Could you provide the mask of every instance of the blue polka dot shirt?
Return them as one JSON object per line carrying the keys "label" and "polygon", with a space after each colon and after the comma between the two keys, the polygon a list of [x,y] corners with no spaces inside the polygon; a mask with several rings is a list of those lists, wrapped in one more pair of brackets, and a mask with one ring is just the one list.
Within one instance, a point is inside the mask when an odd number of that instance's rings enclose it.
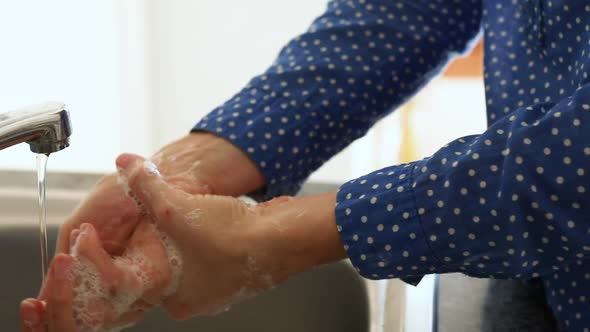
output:
{"label": "blue polka dot shirt", "polygon": [[224,104],[214,110],[195,126],[195,130],[207,130],[231,141],[254,159],[266,178],[268,197],[294,193],[311,173],[354,140],[364,135],[375,122],[394,110],[441,70],[453,56],[465,51],[481,34],[485,47],[485,85],[489,129],[478,135],[461,137],[440,148],[433,156],[412,163],[391,166],[343,184],[338,193],[336,210],[337,228],[351,261],[362,276],[373,279],[400,278],[415,284],[425,274],[461,272],[474,277],[541,280],[550,306],[562,331],[590,331],[590,132],[590,2],[569,0],[413,0],[332,0],[324,14],[315,20],[307,32],[287,43],[272,66]]}

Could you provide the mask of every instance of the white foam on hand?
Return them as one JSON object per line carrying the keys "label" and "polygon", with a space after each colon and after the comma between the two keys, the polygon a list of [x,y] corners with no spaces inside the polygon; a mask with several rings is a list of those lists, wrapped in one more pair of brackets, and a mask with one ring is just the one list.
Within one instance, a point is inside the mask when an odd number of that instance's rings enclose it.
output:
{"label": "white foam on hand", "polygon": [[[126,276],[127,280],[119,280],[120,284],[126,285],[124,288],[118,288],[113,294],[106,289],[99,271],[91,261],[79,254],[78,247],[80,241],[76,241],[72,247],[71,253],[74,258],[74,263],[71,270],[71,277],[75,282],[74,288],[73,313],[76,324],[77,330],[83,332],[117,332],[134,324],[127,323],[116,327],[111,324],[124,314],[132,310],[134,305],[146,291],[152,289],[155,283],[146,271],[151,262],[149,258],[139,250],[127,250],[122,256],[114,258],[114,265]],[[181,275],[183,262],[180,252],[173,240],[152,225],[151,230],[157,234],[166,250],[171,272],[171,276],[169,284],[165,286],[162,292],[162,299],[175,293],[178,287]]]}
{"label": "white foam on hand", "polygon": [[166,234],[158,229],[154,224],[150,224],[152,231],[156,233],[162,242],[166,251],[171,271],[171,276],[169,284],[164,288],[162,295],[165,297],[167,297],[175,293],[178,288],[180,281],[181,275],[183,268],[183,260],[182,256],[178,247],[170,237]]}
{"label": "white foam on hand", "polygon": [[75,259],[71,272],[73,280],[79,281],[74,288],[73,313],[76,325],[78,331],[96,332],[101,331],[100,327],[105,320],[105,311],[95,309],[93,303],[96,303],[97,299],[102,299],[107,297],[106,291],[101,284],[101,278],[99,273],[95,266],[83,257],[77,257],[74,255]]}

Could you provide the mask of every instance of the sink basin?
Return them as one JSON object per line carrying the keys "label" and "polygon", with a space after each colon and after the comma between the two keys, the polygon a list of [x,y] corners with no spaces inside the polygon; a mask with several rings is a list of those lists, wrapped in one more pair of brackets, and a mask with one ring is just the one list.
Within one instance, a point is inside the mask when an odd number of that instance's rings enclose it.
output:
{"label": "sink basin", "polygon": [[[366,331],[368,324],[368,306],[365,286],[352,268],[346,262],[326,266],[294,278],[280,287],[261,296],[235,306],[229,311],[215,317],[193,319],[185,322],[173,323],[160,311],[129,331],[163,331],[173,326],[176,331],[238,331],[247,325],[249,331],[325,331]],[[38,229],[34,227],[6,227],[0,231],[0,261],[8,267],[2,270],[2,302],[0,306],[0,321],[7,330],[14,331],[18,330],[18,321],[17,304],[20,299],[36,294],[40,278],[38,239]],[[49,234],[51,239],[55,239],[56,227],[51,227]],[[55,247],[52,240],[51,247]]]}
{"label": "sink basin", "polygon": [[[259,296],[232,307],[229,311],[213,317],[198,317],[184,322],[174,322],[159,310],[149,314],[145,320],[127,331],[153,332],[172,329],[176,331],[227,332],[234,331],[281,332],[339,332],[348,331],[361,332],[432,331],[433,321],[434,280],[427,277],[418,288],[407,286],[398,280],[382,281],[371,281],[361,278],[346,260],[314,269],[294,277],[278,287]],[[0,261],[5,267],[0,277],[0,326],[9,331],[18,331],[18,303],[23,298],[36,295],[40,281],[40,266],[39,237],[36,213],[35,175],[30,172],[0,171]],[[77,204],[96,179],[98,175],[70,174],[56,174],[48,175],[48,229],[50,250],[54,249],[57,226]],[[335,189],[330,185],[308,185],[301,191],[305,194]]]}

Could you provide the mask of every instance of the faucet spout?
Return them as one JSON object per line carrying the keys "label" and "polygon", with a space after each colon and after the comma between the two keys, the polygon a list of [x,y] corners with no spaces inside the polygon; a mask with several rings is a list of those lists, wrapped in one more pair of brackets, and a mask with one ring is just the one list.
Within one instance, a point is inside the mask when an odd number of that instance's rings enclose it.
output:
{"label": "faucet spout", "polygon": [[0,114],[0,150],[24,142],[28,143],[32,152],[42,154],[48,154],[59,151],[69,146],[69,138],[72,132],[69,114],[63,103],[55,102],[48,102],[43,104],[37,105],[14,111]]}

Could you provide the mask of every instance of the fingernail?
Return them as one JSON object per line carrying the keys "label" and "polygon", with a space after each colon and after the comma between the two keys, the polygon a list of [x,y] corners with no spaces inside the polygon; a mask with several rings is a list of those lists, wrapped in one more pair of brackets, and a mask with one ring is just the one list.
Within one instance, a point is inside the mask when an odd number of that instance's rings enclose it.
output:
{"label": "fingernail", "polygon": [[38,325],[40,321],[40,317],[36,310],[35,309],[34,305],[27,302],[27,306],[26,310],[23,310],[22,313],[23,317],[22,317],[24,321],[27,326],[32,327]]}
{"label": "fingernail", "polygon": [[123,173],[128,172],[140,158],[138,156],[131,154],[122,154],[117,158],[116,163],[118,169]]}

